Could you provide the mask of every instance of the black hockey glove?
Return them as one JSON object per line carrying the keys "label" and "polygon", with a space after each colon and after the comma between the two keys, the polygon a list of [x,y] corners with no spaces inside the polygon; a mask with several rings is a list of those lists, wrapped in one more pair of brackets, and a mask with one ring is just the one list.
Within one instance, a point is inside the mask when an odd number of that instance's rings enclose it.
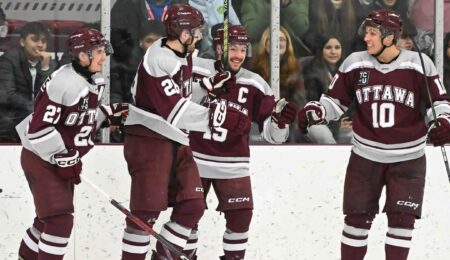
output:
{"label": "black hockey glove", "polygon": [[128,103],[113,103],[115,104],[107,105],[100,105],[99,107],[100,109],[106,117],[106,121],[102,122],[101,127],[118,126],[122,125],[128,115]]}

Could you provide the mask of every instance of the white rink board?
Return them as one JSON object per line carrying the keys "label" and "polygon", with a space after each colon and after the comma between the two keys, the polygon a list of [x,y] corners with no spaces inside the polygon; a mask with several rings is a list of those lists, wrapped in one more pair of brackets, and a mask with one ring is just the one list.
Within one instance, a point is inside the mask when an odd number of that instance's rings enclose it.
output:
{"label": "white rink board", "polygon": [[[255,207],[246,259],[255,259],[338,260],[343,218],[341,211],[343,180],[351,146],[252,146],[252,180],[254,191]],[[88,186],[82,183],[76,187],[76,207],[75,226],[66,259],[84,260],[89,259],[101,260],[120,259],[122,232],[124,225],[124,218],[122,214]],[[427,146],[428,173],[423,212],[423,219],[418,221],[413,236],[413,244],[409,260],[450,260],[450,185],[446,175],[440,149]],[[20,146],[0,146],[0,188],[4,190],[0,195],[0,259],[17,259],[17,250],[22,236],[26,228],[31,225],[34,214],[33,202],[25,179],[20,168]],[[127,207],[129,202],[129,181],[121,146],[96,146],[83,160],[84,174],[113,197]],[[223,216],[214,211],[217,202],[213,193],[208,197],[209,207],[200,223],[199,260],[213,260],[222,254],[221,237],[224,230]],[[384,240],[386,229],[386,218],[383,213],[376,218],[369,236],[369,250],[366,260],[377,260],[384,259]],[[159,223],[155,228],[159,232],[161,222],[167,221],[168,213],[161,215]]]}

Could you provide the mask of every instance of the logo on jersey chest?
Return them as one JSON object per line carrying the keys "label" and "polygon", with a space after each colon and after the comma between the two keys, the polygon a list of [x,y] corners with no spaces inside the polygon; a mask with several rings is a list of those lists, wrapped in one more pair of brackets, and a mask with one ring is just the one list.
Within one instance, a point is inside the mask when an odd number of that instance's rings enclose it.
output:
{"label": "logo on jersey chest", "polygon": [[359,74],[358,81],[358,85],[367,85],[369,81],[369,71],[360,71]]}
{"label": "logo on jersey chest", "polygon": [[79,106],[79,111],[87,111],[89,107],[89,97],[87,96],[85,97],[80,99]]}

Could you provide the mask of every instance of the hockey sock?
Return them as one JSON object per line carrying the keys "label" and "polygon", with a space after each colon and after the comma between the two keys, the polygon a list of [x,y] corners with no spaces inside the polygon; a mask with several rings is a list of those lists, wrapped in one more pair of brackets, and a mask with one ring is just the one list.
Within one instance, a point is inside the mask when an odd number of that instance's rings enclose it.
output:
{"label": "hockey sock", "polygon": [[[124,232],[122,243],[122,260],[144,260],[148,251],[150,247],[150,235],[139,227],[132,221],[127,218],[126,220],[127,226]],[[132,214],[147,223],[152,227],[159,215],[159,212],[139,211],[132,211]]]}
{"label": "hockey sock", "polygon": [[44,223],[40,221],[36,216],[34,219],[33,226],[26,230],[26,232],[21,242],[19,250],[19,256],[24,259],[29,260],[36,260],[38,256],[38,247],[39,239],[41,234],[44,229]]}
{"label": "hockey sock", "polygon": [[[186,247],[187,241],[191,233],[191,229],[180,225],[174,222],[170,221],[165,223],[161,230],[160,235],[163,237],[181,251]],[[176,255],[172,253],[166,248],[158,241],[156,245],[157,259],[163,259],[172,260],[178,259]]]}
{"label": "hockey sock", "polygon": [[187,255],[188,258],[192,260],[196,259],[195,257],[197,248],[198,246],[198,230],[194,229],[192,229],[186,245],[183,251],[184,254]]}
{"label": "hockey sock", "polygon": [[68,243],[73,225],[73,218],[72,214],[64,214],[62,215],[55,216],[44,218],[43,220],[45,224],[44,229],[40,237],[39,244],[38,243],[39,253],[38,260],[62,260],[67,250]]}
{"label": "hockey sock", "polygon": [[349,215],[345,217],[345,222],[344,229],[342,234],[341,243],[341,260],[363,260],[365,255],[367,251],[368,237],[368,233],[374,216],[368,215]]}
{"label": "hockey sock", "polygon": [[225,255],[225,260],[239,260],[244,259],[248,240],[248,232],[250,224],[252,217],[252,209],[238,209],[234,210],[224,211],[226,222],[226,226],[227,228],[223,236],[223,248]]}
{"label": "hockey sock", "polygon": [[412,238],[412,233],[414,228],[415,216],[409,214],[393,213],[387,213],[388,219],[388,231],[386,235],[385,250],[386,256],[386,260],[406,260],[408,256]]}

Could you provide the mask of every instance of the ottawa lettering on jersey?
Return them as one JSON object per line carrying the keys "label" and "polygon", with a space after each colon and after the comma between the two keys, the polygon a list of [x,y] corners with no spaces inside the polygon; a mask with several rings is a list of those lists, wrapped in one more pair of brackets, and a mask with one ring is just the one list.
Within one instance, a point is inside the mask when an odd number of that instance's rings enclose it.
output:
{"label": "ottawa lettering on jersey", "polygon": [[88,125],[92,125],[95,123],[97,110],[95,109],[88,109],[88,110],[80,112],[72,112],[67,116],[65,121],[65,125],[69,126],[78,125],[82,125],[84,121],[85,118],[87,118],[87,123]]}
{"label": "ottawa lettering on jersey", "polygon": [[409,107],[414,108],[414,92],[408,90],[400,87],[388,85],[375,85],[373,86],[366,86],[356,90],[356,95],[357,101],[361,104],[365,102],[374,101],[390,101],[394,102],[401,103]]}

